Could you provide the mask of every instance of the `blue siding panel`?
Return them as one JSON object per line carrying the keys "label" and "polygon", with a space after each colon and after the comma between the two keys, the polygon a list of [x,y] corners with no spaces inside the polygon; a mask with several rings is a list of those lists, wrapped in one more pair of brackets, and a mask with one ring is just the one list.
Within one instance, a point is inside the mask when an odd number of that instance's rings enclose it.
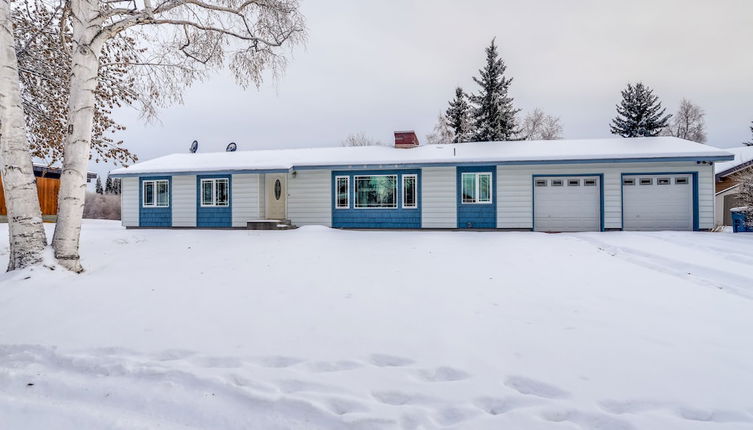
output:
{"label": "blue siding panel", "polygon": [[[172,181],[170,176],[148,176],[139,178],[139,227],[172,227]],[[168,180],[168,194],[169,198],[167,207],[143,207],[143,182],[146,180]]]}
{"label": "blue siding panel", "polygon": [[[196,191],[197,195],[196,202],[197,210],[196,223],[197,227],[210,228],[221,228],[232,227],[232,176],[221,174],[219,175],[197,175],[196,184]],[[212,179],[214,178],[224,178],[228,179],[228,201],[229,203],[227,207],[201,207],[201,179]]]}
{"label": "blue siding panel", "polygon": [[[496,166],[490,166],[457,167],[456,176],[457,228],[466,228],[493,229],[497,227],[497,179]],[[492,173],[492,204],[470,204],[462,202],[462,173],[475,173],[477,172]]]}
{"label": "blue siding panel", "polygon": [[[333,171],[331,180],[332,194],[332,224],[334,228],[415,229],[421,228],[421,170],[414,169],[412,170],[395,170]],[[394,209],[382,209],[378,208],[362,209],[354,209],[354,177],[364,175],[398,175],[398,207]],[[402,177],[405,174],[417,175],[417,208],[402,208],[403,193],[402,188]],[[335,178],[338,176],[348,176],[350,180],[349,197],[349,209],[337,209],[335,205],[337,196]]]}

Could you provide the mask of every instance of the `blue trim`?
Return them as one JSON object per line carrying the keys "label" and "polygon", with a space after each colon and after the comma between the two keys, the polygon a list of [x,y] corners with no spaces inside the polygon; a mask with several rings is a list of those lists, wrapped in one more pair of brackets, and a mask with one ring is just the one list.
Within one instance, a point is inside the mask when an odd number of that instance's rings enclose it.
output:
{"label": "blue trim", "polygon": [[[456,167],[456,194],[457,228],[492,229],[497,228],[497,169],[495,165],[479,166]],[[488,204],[470,203],[462,203],[462,173],[492,173],[492,202]]]}
{"label": "blue trim", "polygon": [[698,181],[699,173],[696,171],[679,171],[675,172],[657,172],[621,173],[620,183],[621,189],[621,226],[624,231],[624,176],[632,176],[641,175],[648,176],[671,175],[691,175],[692,179],[692,189],[693,231],[700,231],[699,198],[699,186]]}
{"label": "blue trim", "polygon": [[535,180],[538,177],[599,177],[599,194],[600,216],[600,231],[605,231],[604,196],[604,173],[588,173],[586,174],[536,174],[532,175],[531,188],[532,186],[532,211],[531,215],[532,223],[532,231],[535,231],[535,189],[536,191]]}
{"label": "blue trim", "polygon": [[593,159],[551,160],[523,160],[503,161],[455,162],[450,161],[444,162],[417,163],[357,164],[327,164],[302,166],[294,165],[289,169],[242,169],[234,170],[181,172],[131,173],[111,174],[112,177],[120,178],[147,174],[194,175],[202,173],[213,174],[271,173],[287,173],[296,170],[316,170],[327,169],[350,170],[377,169],[413,169],[425,167],[447,167],[454,166],[458,167],[473,166],[504,165],[551,165],[574,164],[597,164],[657,162],[704,162],[729,161],[734,159],[733,155],[727,156],[711,156],[665,157],[643,158],[615,158]]}
{"label": "blue trim", "polygon": [[[196,182],[196,208],[197,212],[196,219],[196,223],[197,227],[212,228],[226,228],[232,226],[232,175],[214,174],[216,175],[197,175]],[[215,178],[223,178],[228,179],[228,199],[229,203],[227,207],[201,207],[201,179],[213,179]]]}
{"label": "blue trim", "polygon": [[[139,191],[138,195],[139,213],[139,227],[172,227],[172,208],[173,204],[172,181],[170,176],[144,176],[139,178]],[[143,207],[143,182],[145,181],[156,180],[168,180],[168,207]]]}
{"label": "blue trim", "polygon": [[[416,229],[421,228],[422,198],[421,189],[422,179],[420,170],[384,170],[332,171],[331,180],[332,199],[331,203],[332,217],[332,226],[336,228],[363,228]],[[397,175],[398,187],[397,199],[398,203],[397,208],[384,208],[358,209],[354,208],[355,194],[354,176],[362,175]],[[417,208],[402,208],[403,195],[402,184],[402,177],[407,174],[416,175],[417,179]],[[349,209],[336,209],[336,176],[349,176]]]}

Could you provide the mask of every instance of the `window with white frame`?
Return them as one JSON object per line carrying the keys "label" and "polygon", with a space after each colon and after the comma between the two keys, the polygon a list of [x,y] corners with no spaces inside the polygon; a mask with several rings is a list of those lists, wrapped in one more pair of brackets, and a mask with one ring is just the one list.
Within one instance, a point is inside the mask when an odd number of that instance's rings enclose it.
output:
{"label": "window with white frame", "polygon": [[417,175],[413,174],[402,175],[402,204],[403,208],[417,208]]}
{"label": "window with white frame", "polygon": [[142,194],[142,206],[146,208],[169,207],[169,180],[144,180],[142,184],[143,189]]}
{"label": "window with white frame", "polygon": [[226,178],[201,179],[201,207],[225,207],[229,206],[229,180]]}
{"label": "window with white frame", "polygon": [[366,175],[354,177],[354,207],[360,209],[377,208],[397,208],[397,188],[398,184],[397,179],[397,175]]}
{"label": "window with white frame", "polygon": [[492,203],[492,174],[489,172],[481,172],[477,173],[463,173],[461,177],[462,187],[462,203],[467,204],[487,204]]}
{"label": "window with white frame", "polygon": [[349,208],[349,183],[350,181],[348,176],[336,176],[336,209],[345,209]]}

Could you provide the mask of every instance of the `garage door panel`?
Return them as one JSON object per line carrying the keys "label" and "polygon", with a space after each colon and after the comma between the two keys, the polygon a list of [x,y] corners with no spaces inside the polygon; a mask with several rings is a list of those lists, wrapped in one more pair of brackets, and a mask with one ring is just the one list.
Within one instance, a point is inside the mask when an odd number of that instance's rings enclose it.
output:
{"label": "garage door panel", "polygon": [[693,230],[693,197],[692,175],[626,175],[623,180],[623,230]]}
{"label": "garage door panel", "polygon": [[[601,222],[600,203],[600,190],[598,178],[590,177],[534,177],[534,227],[536,231],[599,231]],[[587,180],[590,185],[585,186]]]}

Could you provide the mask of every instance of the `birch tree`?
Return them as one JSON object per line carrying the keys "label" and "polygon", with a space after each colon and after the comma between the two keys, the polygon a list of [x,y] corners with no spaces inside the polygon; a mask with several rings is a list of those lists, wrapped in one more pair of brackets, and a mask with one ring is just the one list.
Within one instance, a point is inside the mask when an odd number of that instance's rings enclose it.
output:
{"label": "birch tree", "polygon": [[683,99],[678,110],[672,117],[670,123],[665,129],[663,134],[701,143],[705,143],[707,139],[705,128],[705,111],[699,106],[686,99]]}
{"label": "birch tree", "polygon": [[25,128],[24,112],[22,106],[20,85],[14,39],[10,0],[0,0],[0,168],[8,213],[10,252],[8,270],[18,269],[37,264],[42,261],[46,240],[33,170],[32,160]]}
{"label": "birch tree", "polygon": [[426,138],[427,144],[447,144],[454,143],[455,137],[453,130],[448,123],[447,118],[441,111],[438,116],[436,125],[434,127],[433,132],[427,135]]}
{"label": "birch tree", "polygon": [[[270,70],[275,76],[284,68],[286,59],[279,50],[302,41],[305,33],[304,20],[296,0],[162,0],[156,4],[149,0],[137,1],[99,0],[68,0],[66,12],[70,14],[72,33],[71,74],[63,168],[58,207],[58,218],[53,239],[55,255],[61,265],[75,272],[83,271],[79,255],[79,242],[86,187],[86,177],[94,120],[96,80],[102,64],[100,60],[106,42],[122,34],[131,34],[134,40],[147,41],[146,53],[157,60],[177,67],[162,75],[141,76],[146,87],[162,93],[162,100],[180,97],[180,86],[205,77],[207,72],[228,65],[237,83],[244,87],[262,82],[264,72]],[[159,76],[167,77],[165,85],[160,85]]]}
{"label": "birch tree", "polygon": [[537,108],[528,114],[524,119],[520,132],[520,138],[523,140],[554,140],[561,139],[563,130],[558,117],[552,115],[546,114],[541,110]]}

